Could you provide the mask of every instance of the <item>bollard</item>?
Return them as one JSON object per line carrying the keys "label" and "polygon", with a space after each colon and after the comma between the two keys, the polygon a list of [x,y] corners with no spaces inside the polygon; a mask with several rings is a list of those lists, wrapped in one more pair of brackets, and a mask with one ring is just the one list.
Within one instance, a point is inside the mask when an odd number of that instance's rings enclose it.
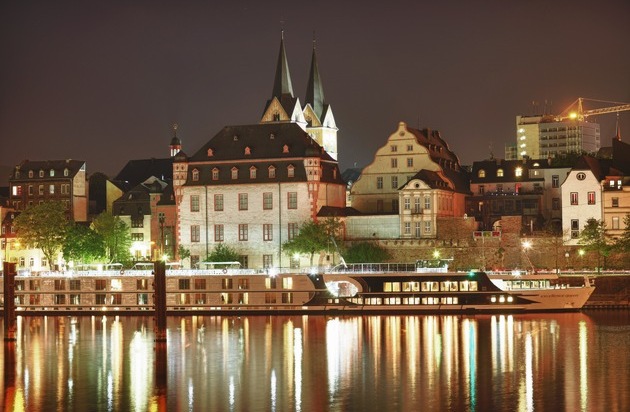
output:
{"label": "bollard", "polygon": [[15,263],[8,262],[4,262],[3,271],[4,269],[4,313],[5,341],[11,342],[16,340],[16,326],[15,303],[15,287],[16,265]]}
{"label": "bollard", "polygon": [[166,329],[166,290],[165,267],[165,263],[162,261],[155,261],[154,266],[154,294],[155,316],[155,322],[154,329],[156,342],[166,342],[167,338]]}

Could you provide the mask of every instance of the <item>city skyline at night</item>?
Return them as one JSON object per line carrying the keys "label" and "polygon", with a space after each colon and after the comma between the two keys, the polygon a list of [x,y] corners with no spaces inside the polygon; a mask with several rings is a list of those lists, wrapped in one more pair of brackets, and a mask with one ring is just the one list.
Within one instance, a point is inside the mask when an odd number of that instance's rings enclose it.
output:
{"label": "city skyline at night", "polygon": [[[315,37],[320,71],[327,101],[332,106],[339,129],[339,158],[341,169],[367,165],[401,120],[411,125],[439,130],[464,165],[490,156],[503,157],[504,145],[514,143],[515,115],[545,111],[558,114],[578,97],[624,102],[630,101],[630,57],[626,52],[630,29],[627,20],[630,5],[622,1],[509,4],[494,2],[481,9],[465,2],[425,5],[394,2],[388,8],[325,3],[309,6],[280,3],[209,4],[191,1],[184,6],[168,1],[94,5],[69,0],[51,5],[40,1],[0,6],[0,55],[5,63],[0,69],[0,131],[4,142],[0,165],[11,168],[25,159],[37,160],[70,158],[86,160],[88,173],[101,171],[113,176],[129,159],[167,157],[173,122],[178,124],[184,152],[193,152],[225,125],[258,124],[266,101],[270,98],[280,30],[284,30],[288,61],[296,96],[304,101],[312,44]],[[615,115],[607,114],[592,119],[601,124],[601,143],[605,147],[615,132]],[[622,133],[630,126],[630,111],[619,114]]]}

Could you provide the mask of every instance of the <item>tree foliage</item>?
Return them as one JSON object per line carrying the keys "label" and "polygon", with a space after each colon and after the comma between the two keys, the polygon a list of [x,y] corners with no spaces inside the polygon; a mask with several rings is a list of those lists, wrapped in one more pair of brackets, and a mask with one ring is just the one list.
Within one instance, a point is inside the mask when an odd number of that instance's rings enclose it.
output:
{"label": "tree foliage", "polygon": [[40,204],[29,207],[18,215],[15,220],[16,231],[19,239],[28,247],[32,247],[41,249],[48,262],[49,266],[52,270],[54,266],[55,259],[62,246],[69,224],[66,214],[66,206],[60,202],[45,202]]}
{"label": "tree foliage", "polygon": [[594,251],[597,255],[598,259],[598,272],[599,270],[601,261],[603,257],[604,270],[606,267],[606,259],[610,254],[612,250],[612,245],[609,238],[605,230],[606,226],[605,222],[592,218],[587,220],[583,230],[580,232],[579,243],[584,246],[586,250]]}
{"label": "tree foliage", "polygon": [[623,253],[630,253],[630,212],[624,216],[624,228],[622,233],[620,237],[616,240],[615,244],[615,248],[619,251]]}
{"label": "tree foliage", "polygon": [[326,251],[332,246],[332,239],[339,243],[341,226],[337,217],[320,221],[315,221],[311,220],[306,222],[300,227],[299,232],[294,238],[285,242],[282,247],[283,251],[288,254],[310,254],[310,264],[312,267],[315,253]]}
{"label": "tree foliage", "polygon": [[73,261],[83,263],[94,263],[105,258],[105,247],[103,237],[85,225],[75,223],[70,225],[66,234],[62,248],[65,261]]}
{"label": "tree foliage", "polygon": [[234,262],[239,261],[240,256],[237,251],[224,243],[218,243],[213,250],[207,257],[207,261],[212,262]]}
{"label": "tree foliage", "polygon": [[180,261],[182,261],[190,257],[191,256],[190,249],[185,248],[184,246],[180,244],[178,247],[177,254],[179,257]]}
{"label": "tree foliage", "polygon": [[91,228],[102,237],[104,243],[105,257],[107,263],[118,262],[127,262],[130,258],[130,253],[129,249],[131,244],[131,239],[129,227],[117,216],[114,216],[110,213],[106,211],[98,215],[91,224]]}
{"label": "tree foliage", "polygon": [[382,263],[391,259],[391,254],[385,249],[379,245],[373,242],[362,242],[354,244],[345,251],[344,258],[347,263]]}

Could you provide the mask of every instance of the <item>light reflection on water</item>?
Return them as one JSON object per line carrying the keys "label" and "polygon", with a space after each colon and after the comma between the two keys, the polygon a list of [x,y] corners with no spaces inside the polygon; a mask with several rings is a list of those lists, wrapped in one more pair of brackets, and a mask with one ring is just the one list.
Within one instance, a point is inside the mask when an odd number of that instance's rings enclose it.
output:
{"label": "light reflection on water", "polygon": [[453,316],[380,316],[346,317],[303,316],[287,317],[171,317],[168,321],[167,345],[154,343],[152,317],[18,317],[18,342],[4,344],[2,387],[5,410],[178,411],[330,411],[360,410],[373,411],[461,410],[482,411],[597,410],[630,411],[630,315],[628,311],[560,314]]}

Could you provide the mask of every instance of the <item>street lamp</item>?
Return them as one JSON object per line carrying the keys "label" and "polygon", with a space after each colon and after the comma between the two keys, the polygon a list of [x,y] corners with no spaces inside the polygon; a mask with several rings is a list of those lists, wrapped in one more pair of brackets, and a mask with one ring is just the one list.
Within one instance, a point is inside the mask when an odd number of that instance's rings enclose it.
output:
{"label": "street lamp", "polygon": [[161,212],[158,217],[158,219],[160,226],[160,256],[164,256],[164,231],[165,215]]}
{"label": "street lamp", "polygon": [[533,273],[535,270],[533,265],[528,254],[528,250],[532,248],[532,242],[529,240],[526,240],[522,241],[522,246],[524,254],[532,270]]}

